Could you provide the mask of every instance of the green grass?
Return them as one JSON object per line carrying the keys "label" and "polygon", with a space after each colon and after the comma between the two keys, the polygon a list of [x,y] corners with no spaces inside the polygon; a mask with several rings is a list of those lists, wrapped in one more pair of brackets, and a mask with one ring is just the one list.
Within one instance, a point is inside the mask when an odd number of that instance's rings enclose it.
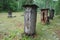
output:
{"label": "green grass", "polygon": [[37,18],[36,29],[36,34],[34,38],[32,36],[28,37],[28,36],[22,34],[24,31],[24,16],[20,16],[23,15],[23,12],[13,12],[13,16],[17,16],[13,18],[8,18],[8,14],[6,13],[0,13],[0,40],[59,40],[59,39],[56,33],[55,34],[55,30],[59,30],[60,28],[60,16],[55,16],[53,20],[50,20],[50,24],[49,25],[45,25],[41,24],[40,15],[38,12],[37,16],[38,14]]}

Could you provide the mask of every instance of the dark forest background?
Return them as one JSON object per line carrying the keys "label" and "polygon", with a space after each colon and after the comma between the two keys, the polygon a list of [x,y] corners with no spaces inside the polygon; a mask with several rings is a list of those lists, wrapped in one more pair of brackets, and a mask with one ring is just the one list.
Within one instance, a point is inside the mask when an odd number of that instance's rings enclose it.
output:
{"label": "dark forest background", "polygon": [[[26,0],[0,0],[0,12],[3,11],[8,11],[10,9],[15,12],[16,11],[22,11],[23,9],[22,5],[26,4],[26,2],[27,4],[29,0],[28,1]],[[38,10],[42,9],[43,8],[55,9],[56,14],[60,14],[60,0],[47,0],[49,1],[45,0],[33,0],[33,2],[32,3],[37,5],[38,6],[39,6]]]}

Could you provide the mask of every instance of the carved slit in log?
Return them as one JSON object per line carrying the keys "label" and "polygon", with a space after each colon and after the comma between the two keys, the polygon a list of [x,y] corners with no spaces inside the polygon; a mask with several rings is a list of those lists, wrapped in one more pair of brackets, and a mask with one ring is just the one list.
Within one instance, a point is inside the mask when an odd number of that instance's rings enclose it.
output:
{"label": "carved slit in log", "polygon": [[45,22],[44,16],[45,18],[45,13],[43,11],[43,21]]}
{"label": "carved slit in log", "polygon": [[24,33],[28,35],[34,35],[36,32],[36,24],[37,12],[37,6],[35,5],[24,5],[23,7],[25,8],[24,21]]}

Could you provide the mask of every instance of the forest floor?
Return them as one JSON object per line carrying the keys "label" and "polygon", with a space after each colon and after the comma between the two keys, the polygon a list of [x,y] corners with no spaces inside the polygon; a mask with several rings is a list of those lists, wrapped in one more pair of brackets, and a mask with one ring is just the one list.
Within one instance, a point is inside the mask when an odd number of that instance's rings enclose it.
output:
{"label": "forest floor", "polygon": [[36,35],[34,37],[30,36],[27,36],[23,34],[24,30],[24,13],[22,12],[13,12],[13,16],[17,16],[16,17],[8,18],[8,13],[0,13],[0,40],[60,40],[59,37],[60,39],[60,16],[59,15],[55,16],[53,20],[50,20],[50,24],[46,25],[44,25],[42,24],[40,18],[41,20],[40,15],[38,11],[37,17],[36,30]]}

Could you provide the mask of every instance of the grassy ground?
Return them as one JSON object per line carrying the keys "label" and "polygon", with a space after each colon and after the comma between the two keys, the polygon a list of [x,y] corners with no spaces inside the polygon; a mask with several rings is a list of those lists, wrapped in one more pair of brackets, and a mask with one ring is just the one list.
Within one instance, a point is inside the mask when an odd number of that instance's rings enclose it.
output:
{"label": "grassy ground", "polygon": [[37,18],[36,31],[36,36],[35,34],[34,39],[32,36],[28,37],[28,36],[22,34],[24,31],[24,19],[23,12],[13,12],[13,16],[17,16],[16,17],[10,18],[8,18],[8,14],[6,13],[0,13],[0,40],[59,40],[60,36],[59,37],[60,33],[60,16],[55,16],[53,20],[50,20],[50,24],[49,25],[45,25],[41,24],[40,19],[40,14],[38,12],[37,16],[38,14]]}

